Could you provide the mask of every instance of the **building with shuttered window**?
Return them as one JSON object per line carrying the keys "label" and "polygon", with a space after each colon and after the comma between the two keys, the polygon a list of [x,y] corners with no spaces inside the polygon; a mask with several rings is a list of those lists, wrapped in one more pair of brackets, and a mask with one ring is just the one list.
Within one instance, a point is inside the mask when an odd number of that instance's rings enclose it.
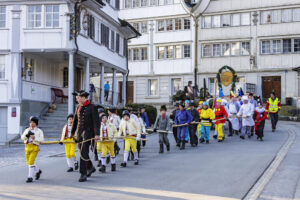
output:
{"label": "building with shuttered window", "polygon": [[[125,21],[119,18],[119,0],[108,0],[104,2],[97,0],[80,1],[70,0],[41,0],[37,1],[23,0],[6,1],[2,0],[0,4],[0,92],[0,144],[5,143],[21,133],[28,124],[29,116],[42,116],[57,95],[57,90],[67,96],[66,105],[69,114],[74,112],[74,101],[72,92],[82,89],[89,91],[90,74],[97,73],[104,77],[104,73],[119,74],[126,78],[127,71],[127,40],[140,35],[133,27]],[[103,78],[96,91],[94,103],[104,103],[104,89],[104,80]],[[125,100],[118,97],[116,78],[112,86],[112,94],[113,98],[110,104],[125,103]],[[56,105],[62,101],[57,97]]]}

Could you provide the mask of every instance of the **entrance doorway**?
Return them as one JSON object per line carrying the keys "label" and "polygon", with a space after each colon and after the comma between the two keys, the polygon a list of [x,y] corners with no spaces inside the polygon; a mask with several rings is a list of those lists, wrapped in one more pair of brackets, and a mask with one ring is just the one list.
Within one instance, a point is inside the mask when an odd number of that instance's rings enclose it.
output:
{"label": "entrance doorway", "polygon": [[78,91],[82,89],[82,84],[83,80],[82,71],[84,71],[80,68],[76,68],[75,79],[75,91]]}
{"label": "entrance doorway", "polygon": [[[132,104],[134,100],[134,82],[132,81],[127,81],[127,89],[126,100],[127,104]],[[120,96],[119,102],[122,102],[123,88],[123,83],[121,80],[119,83],[119,92],[120,90],[119,98]]]}
{"label": "entrance doorway", "polygon": [[6,144],[5,143],[7,139],[7,121],[8,113],[7,115],[8,110],[7,107],[0,107],[0,145]]}
{"label": "entrance doorway", "polygon": [[271,92],[275,92],[276,96],[280,99],[281,99],[281,76],[264,76],[266,77],[262,77],[262,97],[264,102],[266,102],[269,97]]}

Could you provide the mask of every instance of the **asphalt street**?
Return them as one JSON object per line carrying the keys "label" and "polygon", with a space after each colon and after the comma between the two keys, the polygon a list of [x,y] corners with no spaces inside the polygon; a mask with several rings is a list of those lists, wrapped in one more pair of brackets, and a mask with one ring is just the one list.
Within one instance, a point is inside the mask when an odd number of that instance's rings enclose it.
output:
{"label": "asphalt street", "polygon": [[[181,151],[175,147],[173,136],[168,135],[172,144],[170,153],[158,154],[158,134],[149,135],[146,147],[141,150],[140,165],[134,166],[132,161],[128,163],[128,168],[119,167],[122,157],[122,151],[117,160],[117,172],[111,172],[108,165],[106,174],[95,173],[84,183],[78,183],[79,172],[66,173],[67,167],[65,158],[62,152],[63,148],[57,144],[57,155],[39,157],[36,162],[43,171],[41,179],[29,184],[25,182],[28,170],[24,159],[10,165],[0,167],[0,199],[87,199],[126,199],[130,200],[157,199],[193,199],[197,200],[206,199],[242,199],[259,178],[288,138],[288,128],[294,128],[298,133],[299,125],[280,122],[276,132],[272,134],[269,121],[265,129],[265,139],[262,143],[254,138],[242,140],[237,136],[227,137],[222,144],[213,139],[210,144],[202,144],[195,148],[187,146],[186,150]],[[279,184],[275,182],[275,186],[269,185],[277,180],[271,180],[259,198],[266,199],[278,194],[270,194],[271,189]],[[291,156],[299,155],[295,142],[291,149],[295,151]],[[47,148],[41,147],[41,151],[47,151]],[[300,176],[293,179],[297,182]],[[282,176],[279,171],[276,176]]]}

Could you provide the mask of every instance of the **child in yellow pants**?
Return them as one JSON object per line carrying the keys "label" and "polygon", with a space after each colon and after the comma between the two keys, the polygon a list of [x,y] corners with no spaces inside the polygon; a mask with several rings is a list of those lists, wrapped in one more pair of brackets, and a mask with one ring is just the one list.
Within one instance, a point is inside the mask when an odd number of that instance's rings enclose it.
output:
{"label": "child in yellow pants", "polygon": [[140,132],[141,132],[136,123],[135,120],[131,120],[130,118],[130,114],[126,109],[123,113],[123,119],[121,122],[119,129],[119,136],[125,136],[124,139],[125,146],[124,151],[124,160],[122,164],[121,162],[121,167],[125,167],[127,166],[128,156],[130,148],[134,154],[134,160],[135,160],[134,164],[137,165],[139,164],[138,160],[137,145],[137,141],[140,140]]}
{"label": "child in yellow pants", "polygon": [[78,169],[78,161],[76,161],[75,148],[76,150],[75,135],[71,133],[72,126],[73,124],[73,119],[74,117],[71,113],[67,118],[67,123],[64,127],[62,131],[61,140],[60,144],[65,144],[65,151],[67,162],[67,164],[69,168],[67,171],[67,172],[71,172]]}
{"label": "child in yellow pants", "polygon": [[102,120],[100,130],[100,141],[102,142],[97,142],[97,148],[99,143],[99,149],[101,145],[101,162],[102,164],[100,169],[99,167],[99,171],[103,173],[107,172],[106,171],[106,160],[108,153],[111,159],[111,171],[116,171],[115,155],[114,148],[115,140],[117,136],[117,130],[114,124],[110,122],[108,122],[107,117],[106,115],[102,115]]}
{"label": "child in yellow pants", "polygon": [[35,163],[35,160],[39,151],[39,145],[44,139],[43,131],[41,129],[37,128],[38,122],[38,118],[34,117],[30,117],[30,127],[26,129],[23,133],[21,137],[25,144],[25,149],[26,161],[29,168],[28,178],[27,178],[26,182],[29,183],[33,181],[33,175],[35,172],[35,179],[37,180],[39,179],[42,172],[39,168]]}

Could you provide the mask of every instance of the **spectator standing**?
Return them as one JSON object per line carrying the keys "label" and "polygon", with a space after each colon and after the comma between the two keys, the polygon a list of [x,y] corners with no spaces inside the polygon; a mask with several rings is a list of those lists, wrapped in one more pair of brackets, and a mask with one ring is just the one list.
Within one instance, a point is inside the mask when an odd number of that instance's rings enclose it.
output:
{"label": "spectator standing", "polygon": [[104,96],[106,101],[108,101],[109,91],[110,87],[109,82],[108,80],[107,82],[104,86],[104,91],[105,95]]}

